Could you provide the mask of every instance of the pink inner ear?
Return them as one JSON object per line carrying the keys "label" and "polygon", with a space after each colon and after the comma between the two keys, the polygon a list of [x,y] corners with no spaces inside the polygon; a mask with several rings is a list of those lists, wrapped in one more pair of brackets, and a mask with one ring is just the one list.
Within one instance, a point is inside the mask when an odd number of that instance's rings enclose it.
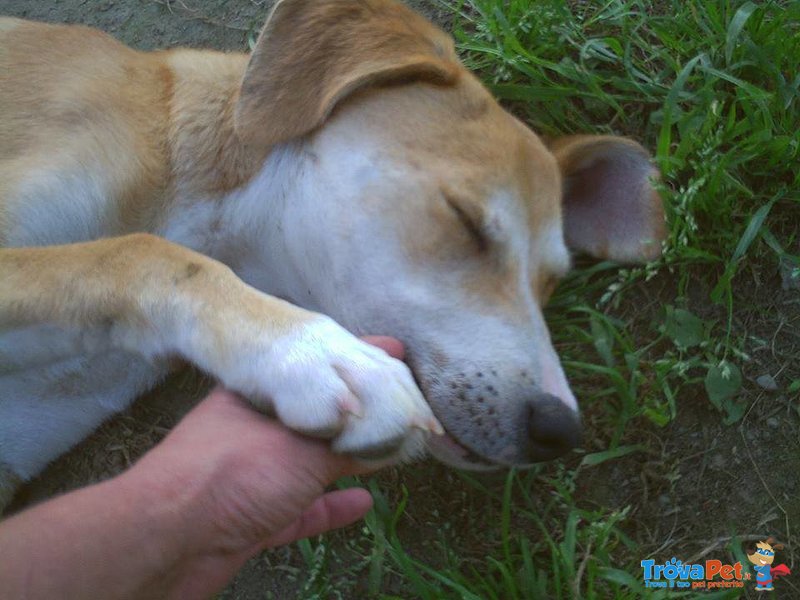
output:
{"label": "pink inner ear", "polygon": [[640,262],[656,258],[661,252],[661,243],[665,236],[664,215],[660,195],[652,188],[651,179],[657,178],[658,172],[636,148],[623,146],[614,148],[600,156],[596,152],[586,166],[580,166],[565,177],[563,206],[565,239],[568,245],[576,250],[586,252],[595,257],[623,262]]}

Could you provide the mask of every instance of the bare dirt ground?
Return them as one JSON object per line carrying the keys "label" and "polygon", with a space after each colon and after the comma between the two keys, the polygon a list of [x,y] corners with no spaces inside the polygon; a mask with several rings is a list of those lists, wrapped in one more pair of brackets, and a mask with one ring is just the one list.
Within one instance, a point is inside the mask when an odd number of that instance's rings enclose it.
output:
{"label": "bare dirt ground", "polygon": [[[730,534],[774,535],[787,542],[789,555],[781,558],[797,568],[800,555],[800,417],[797,398],[784,391],[789,382],[800,378],[800,292],[782,289],[776,265],[756,265],[741,277],[734,327],[747,341],[745,346],[752,359],[743,365],[748,413],[738,425],[726,427],[700,390],[678,400],[678,419],[662,430],[646,424],[626,434],[625,444],[642,443],[648,450],[583,471],[577,480],[577,495],[589,506],[631,509],[624,528],[644,556],[692,558],[723,557]],[[262,23],[272,1],[266,0],[230,0],[224,3],[187,0],[0,0],[0,14],[55,22],[82,23],[103,29],[134,48],[147,49],[180,45],[244,51]],[[188,369],[177,374],[122,415],[103,425],[94,435],[21,491],[14,504],[17,508],[119,472],[159,440],[211,385],[200,375]],[[426,540],[444,534],[465,559],[479,564],[497,547],[497,507],[442,466],[429,462],[414,467],[386,472],[380,481],[391,501],[402,483],[409,489],[409,506],[399,527],[408,551],[418,558],[437,562]],[[296,549],[286,547],[253,559],[220,597],[240,599],[296,597],[306,582],[305,564]],[[363,571],[352,566],[361,561],[359,525],[335,536],[328,568],[351,581],[342,586],[350,597],[364,597]],[[652,328],[658,297],[673,298],[675,282],[660,277],[638,290],[642,303],[632,296],[615,315],[629,320],[634,331]],[[607,448],[608,434],[595,426],[592,402],[584,402],[587,450],[595,451]],[[688,309],[706,319],[724,319],[719,309],[707,305],[708,290],[698,290]],[[448,22],[434,0],[411,3],[447,28]],[[800,580],[789,578],[774,597],[800,598]],[[766,373],[778,384],[775,390],[765,390],[754,381]],[[386,579],[382,588],[386,593],[402,593],[395,580]],[[502,477],[485,479],[488,486],[502,485]],[[543,497],[553,493],[543,488]]]}

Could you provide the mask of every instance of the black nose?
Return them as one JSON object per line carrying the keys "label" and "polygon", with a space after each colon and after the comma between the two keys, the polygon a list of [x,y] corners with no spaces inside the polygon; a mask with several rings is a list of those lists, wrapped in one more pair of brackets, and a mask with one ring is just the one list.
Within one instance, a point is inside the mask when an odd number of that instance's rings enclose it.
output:
{"label": "black nose", "polygon": [[533,397],[529,405],[528,430],[528,452],[531,462],[537,462],[550,460],[562,455],[579,445],[581,440],[581,426],[578,414],[558,398],[550,394],[542,393]]}

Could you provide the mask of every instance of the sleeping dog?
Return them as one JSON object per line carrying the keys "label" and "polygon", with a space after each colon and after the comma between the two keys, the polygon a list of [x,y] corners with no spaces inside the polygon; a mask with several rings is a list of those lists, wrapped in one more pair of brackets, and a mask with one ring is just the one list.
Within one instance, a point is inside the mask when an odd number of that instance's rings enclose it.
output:
{"label": "sleeping dog", "polygon": [[[526,464],[562,455],[580,439],[578,408],[550,339],[541,311],[557,282],[570,268],[570,250],[628,263],[657,257],[664,237],[664,209],[651,181],[657,174],[646,151],[634,141],[610,136],[571,136],[546,143],[500,107],[478,80],[459,64],[451,38],[411,10],[390,0],[283,0],[275,6],[250,56],[183,49],[148,53],[134,51],[96,30],[0,18],[0,507],[14,489],[161,380],[175,357],[191,362],[297,431],[331,440],[333,450],[369,460],[399,461],[427,450],[451,465],[479,469]],[[388,334],[405,342],[410,368],[354,337],[366,333]]]}

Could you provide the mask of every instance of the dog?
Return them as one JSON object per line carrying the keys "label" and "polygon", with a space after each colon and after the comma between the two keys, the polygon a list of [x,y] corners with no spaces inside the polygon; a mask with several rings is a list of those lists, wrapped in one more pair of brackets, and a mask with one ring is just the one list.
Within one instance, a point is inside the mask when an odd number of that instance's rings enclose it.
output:
{"label": "dog", "polygon": [[[652,183],[659,176],[647,152],[635,141],[613,136],[572,135],[546,143],[500,106],[458,60],[451,37],[405,6],[390,0],[282,0],[274,7],[250,55],[183,49],[147,53],[135,51],[94,29],[0,19],[0,480],[0,504],[9,500],[15,488],[162,379],[176,358],[193,363],[296,431],[330,440],[333,450],[367,460],[398,462],[428,451],[447,464],[466,469],[492,469],[553,459],[579,444],[580,417],[541,311],[576,251],[627,263],[657,258],[665,233],[663,205]],[[355,337],[366,333],[393,335],[406,345],[408,367]]]}

